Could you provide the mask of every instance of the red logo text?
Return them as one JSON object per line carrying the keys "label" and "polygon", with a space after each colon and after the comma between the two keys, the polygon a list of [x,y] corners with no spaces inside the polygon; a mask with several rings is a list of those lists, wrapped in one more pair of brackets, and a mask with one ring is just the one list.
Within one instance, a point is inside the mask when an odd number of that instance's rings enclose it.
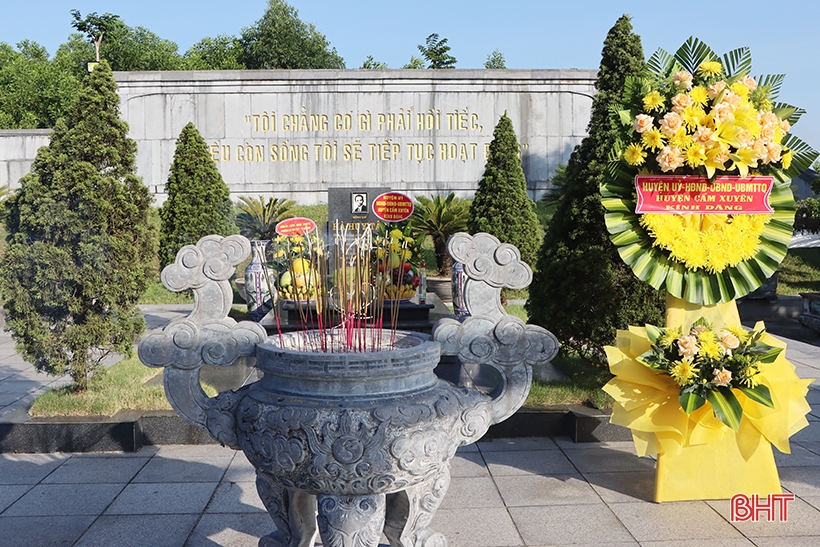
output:
{"label": "red logo text", "polygon": [[742,494],[737,494],[731,498],[730,507],[730,518],[731,522],[748,521],[758,522],[762,515],[768,523],[776,521],[783,522],[787,521],[788,515],[788,502],[795,500],[795,495],[790,493],[785,494],[770,494],[762,501],[758,495],[747,496]]}

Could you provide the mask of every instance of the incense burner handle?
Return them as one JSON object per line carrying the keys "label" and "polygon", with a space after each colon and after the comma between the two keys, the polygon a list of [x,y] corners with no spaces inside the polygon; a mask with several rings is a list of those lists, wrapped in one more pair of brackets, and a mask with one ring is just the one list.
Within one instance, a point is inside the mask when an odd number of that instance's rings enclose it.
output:
{"label": "incense burner handle", "polygon": [[224,414],[219,410],[238,402],[232,392],[226,392],[215,398],[209,398],[202,390],[199,377],[202,365],[232,366],[240,356],[255,356],[257,344],[265,341],[267,337],[265,329],[257,323],[249,321],[238,322],[227,316],[234,298],[229,279],[234,273],[237,266],[249,256],[251,249],[250,240],[240,235],[226,237],[210,235],[199,240],[196,245],[185,245],[177,254],[175,262],[165,267],[160,276],[164,286],[174,292],[191,289],[195,299],[194,309],[189,316],[173,321],[162,329],[156,329],[146,334],[138,344],[139,359],[149,367],[165,367],[163,375],[166,395],[174,410],[188,422],[200,428],[207,428],[219,441],[232,446],[236,443],[232,425],[209,419],[209,414],[215,418]]}
{"label": "incense burner handle", "polygon": [[491,423],[498,423],[509,417],[524,404],[531,386],[533,365],[549,362],[556,356],[560,344],[554,335],[540,326],[525,324],[520,318],[507,314],[501,303],[501,288],[524,289],[532,282],[532,271],[529,265],[522,261],[519,250],[513,245],[502,243],[495,237],[486,233],[475,234],[457,233],[448,240],[447,249],[453,260],[463,263],[466,280],[464,286],[464,301],[470,315],[459,319],[441,319],[433,328],[433,338],[442,344],[442,355],[455,355],[465,364],[485,365],[496,369],[501,374],[502,384],[491,404]]}

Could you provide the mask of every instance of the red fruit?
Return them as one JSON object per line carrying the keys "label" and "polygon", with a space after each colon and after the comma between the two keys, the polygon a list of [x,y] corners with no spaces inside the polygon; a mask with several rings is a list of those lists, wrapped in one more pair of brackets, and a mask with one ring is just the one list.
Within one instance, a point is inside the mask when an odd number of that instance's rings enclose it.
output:
{"label": "red fruit", "polygon": [[404,272],[409,272],[411,268],[411,264],[409,262],[405,262],[403,266]]}

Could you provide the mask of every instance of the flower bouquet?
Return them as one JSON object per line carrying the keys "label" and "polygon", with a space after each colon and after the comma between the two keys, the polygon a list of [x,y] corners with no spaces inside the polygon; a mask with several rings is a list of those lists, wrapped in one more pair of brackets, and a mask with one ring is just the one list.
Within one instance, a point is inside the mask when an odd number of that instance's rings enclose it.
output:
{"label": "flower bouquet", "polygon": [[[789,180],[811,165],[818,153],[788,132],[805,111],[776,101],[783,75],[752,78],[749,48],[739,48],[720,57],[701,41],[691,37],[673,56],[660,49],[647,62],[643,76],[626,80],[622,103],[613,112],[613,124],[620,134],[601,190],[606,224],[620,255],[640,279],[667,292],[666,326],[631,327],[618,333],[615,346],[605,348],[613,378],[603,389],[616,398],[611,422],[631,428],[638,455],[658,454],[655,501],[726,498],[738,493],[763,494],[781,491],[770,445],[788,453],[788,437],[807,424],[805,395],[810,380],[800,380],[782,353],[783,344],[767,334],[761,322],[749,333],[741,327],[735,299],[750,293],[772,275],[785,256],[792,234],[794,203]],[[763,201],[766,211],[746,206],[753,200]]]}

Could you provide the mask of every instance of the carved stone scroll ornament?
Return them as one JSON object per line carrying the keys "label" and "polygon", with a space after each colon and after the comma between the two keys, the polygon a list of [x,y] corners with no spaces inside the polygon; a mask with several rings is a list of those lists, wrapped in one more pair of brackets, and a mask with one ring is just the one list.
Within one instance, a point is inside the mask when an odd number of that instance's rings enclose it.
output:
{"label": "carved stone scroll ornament", "polygon": [[[145,365],[165,368],[163,375],[166,395],[173,408],[190,423],[205,429],[208,411],[218,404],[225,405],[225,400],[209,399],[201,388],[199,375],[202,365],[231,366],[239,357],[255,355],[257,344],[265,341],[267,334],[261,325],[248,321],[238,322],[227,316],[234,296],[229,280],[237,266],[250,255],[250,242],[242,236],[206,236],[195,245],[187,245],[178,252],[175,262],[165,267],[161,274],[162,283],[172,291],[193,290],[195,301],[194,310],[188,317],[172,322],[160,331],[152,331],[141,340],[138,349],[139,358]],[[218,440],[235,447],[237,442],[232,441],[232,424],[222,424],[230,429],[219,433]]]}
{"label": "carved stone scroll ornament", "polygon": [[433,337],[442,344],[442,355],[455,355],[465,364],[490,366],[498,370],[503,378],[500,392],[492,404],[492,423],[497,423],[511,416],[526,400],[532,381],[532,366],[546,364],[554,358],[559,348],[559,342],[553,334],[539,326],[526,324],[520,319],[506,313],[501,303],[501,288],[520,289],[527,287],[532,280],[532,269],[520,258],[520,253],[515,246],[502,243],[495,237],[486,233],[475,234],[457,233],[448,240],[447,249],[454,260],[463,263],[466,280],[464,287],[465,304],[471,314],[459,320],[449,318],[438,321],[434,327]]}

